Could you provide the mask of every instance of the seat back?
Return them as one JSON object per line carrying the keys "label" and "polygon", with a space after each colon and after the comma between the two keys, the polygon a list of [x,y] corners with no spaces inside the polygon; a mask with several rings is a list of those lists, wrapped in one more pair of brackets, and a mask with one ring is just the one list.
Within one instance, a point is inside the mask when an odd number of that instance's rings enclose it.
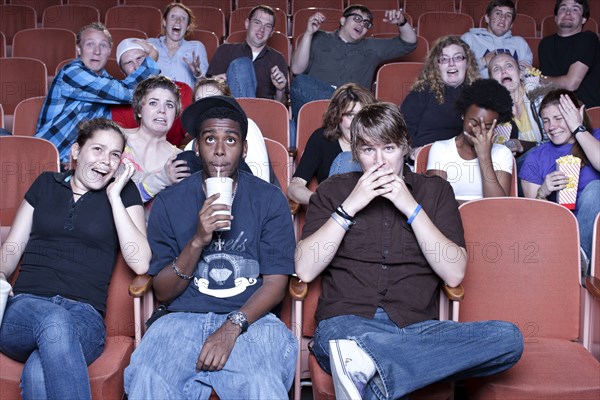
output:
{"label": "seat back", "polygon": [[24,29],[32,29],[36,27],[37,15],[35,10],[32,6],[26,5],[19,5],[14,3],[12,4],[0,4],[0,29],[5,36],[6,44],[12,46],[12,41],[15,34],[17,32]]}
{"label": "seat back", "polygon": [[[387,10],[394,9],[398,9],[397,7],[393,8],[387,8],[375,9],[369,5],[371,12],[373,16],[372,21],[373,25],[371,29],[370,28],[367,34],[373,36],[379,34],[383,34],[387,33],[394,34],[396,37],[399,34],[397,25],[384,22],[385,14]],[[412,25],[412,18],[409,14],[405,14],[408,23]]]}
{"label": "seat back", "polygon": [[288,149],[282,144],[269,138],[264,138],[266,147],[269,157],[271,167],[280,184],[282,190],[284,194],[288,192],[287,191],[291,175],[291,163],[289,157]]}
{"label": "seat back", "polygon": [[424,66],[424,62],[397,62],[385,64],[377,71],[375,95],[377,99],[400,105],[411,90],[412,86],[417,79]]}
{"label": "seat back", "polygon": [[113,40],[113,45],[111,49],[110,58],[116,59],[116,50],[118,46],[121,41],[127,38],[133,38],[148,39],[148,37],[144,31],[138,29],[124,28],[116,28],[114,27],[109,29]]}
{"label": "seat back", "polygon": [[263,4],[275,9],[276,8],[280,8],[286,15],[288,12],[288,0],[262,0],[258,2],[255,0],[235,0],[236,9],[245,8],[251,8],[259,4]]}
{"label": "seat back", "polygon": [[433,144],[431,142],[430,144],[424,145],[418,152],[415,158],[414,168],[416,173],[422,174],[426,174],[427,170],[428,155]]}
{"label": "seat back", "polygon": [[515,2],[518,12],[520,13],[528,15],[534,18],[536,22],[536,27],[540,31],[543,18],[550,15],[554,15],[554,2],[545,0],[518,0]]}
{"label": "seat back", "polygon": [[427,39],[430,44],[440,37],[446,35],[455,35],[459,36],[468,31],[474,27],[474,21],[469,15],[460,13],[434,12],[422,13],[419,18],[417,31],[419,35]]}
{"label": "seat back", "polygon": [[460,12],[469,15],[476,21],[482,20],[488,5],[491,2],[488,0],[460,0],[460,6],[459,8]]}
{"label": "seat back", "polygon": [[[322,7],[332,9],[337,9],[339,12],[339,16],[341,16],[341,12],[345,6],[345,0],[291,0],[291,10],[290,14],[294,15],[298,11],[302,9],[310,8],[315,7]],[[306,28],[306,25],[303,27]]]}
{"label": "seat back", "polygon": [[539,62],[538,49],[541,38],[533,37],[524,37],[525,40],[529,46],[532,52],[533,58],[532,65],[537,68],[539,68]]}
{"label": "seat back", "polygon": [[167,6],[173,2],[174,1],[168,0],[124,0],[123,3],[125,5],[134,5],[149,6],[154,7],[158,9],[162,12],[166,9]]}
{"label": "seat back", "polygon": [[371,11],[376,10],[386,10],[402,8],[404,7],[404,0],[371,0],[367,1],[361,0],[348,0],[348,6],[356,4],[362,4],[367,5]]}
{"label": "seat back", "polygon": [[526,341],[538,338],[553,338],[574,341],[579,338],[580,277],[579,269],[579,233],[576,219],[568,209],[553,202],[521,198],[504,197],[474,200],[460,206],[468,255],[467,273],[462,284],[465,291],[465,298],[460,304],[460,321],[474,321],[494,319],[514,322],[524,335]]}
{"label": "seat back", "polygon": [[67,29],[53,28],[39,28],[37,29],[28,29],[17,32],[13,39],[13,57],[28,57],[37,59],[42,61],[46,66],[48,74],[55,71],[57,65],[65,59],[77,57],[76,50],[76,37],[75,33]]}
{"label": "seat back", "polygon": [[[290,54],[290,44],[289,40],[287,36],[281,32],[275,31],[272,35],[267,42],[267,45],[280,52],[283,56],[287,64],[289,64]],[[246,31],[244,30],[242,31],[234,31],[230,33],[226,40],[227,43],[241,43],[245,41],[246,37]]]}
{"label": "seat back", "polygon": [[[228,19],[231,13],[232,9],[232,0],[186,0],[180,2],[189,7],[211,7],[219,9],[224,13],[226,19]],[[196,25],[200,27],[202,25]],[[223,36],[226,34],[224,32]],[[195,22],[198,24],[198,21]]]}
{"label": "seat back", "polygon": [[69,30],[76,33],[83,27],[93,22],[100,22],[100,14],[97,8],[90,5],[76,4],[68,4],[64,5],[54,5],[46,8],[42,17],[42,27],[47,28],[60,28]]}
{"label": "seat back", "polygon": [[116,59],[112,58],[109,58],[106,63],[105,67],[104,67],[108,74],[115,78],[121,80],[126,78],[124,77],[126,77],[124,73],[121,69]]}
{"label": "seat back", "polygon": [[591,120],[593,128],[600,128],[600,106],[589,108],[586,111]]}
{"label": "seat back", "polygon": [[65,4],[70,4],[77,5],[75,4],[87,5],[95,7],[99,11],[101,22],[104,23],[104,20],[107,10],[112,7],[119,5],[119,0],[66,0]]}
{"label": "seat back", "polygon": [[224,37],[226,32],[226,17],[223,10],[214,7],[202,6],[194,6],[189,8],[194,12],[196,28],[199,29],[212,32],[217,36],[220,44]]}
{"label": "seat back", "polygon": [[272,139],[280,143],[289,148],[289,115],[287,107],[275,100],[259,98],[240,98],[236,100],[244,110],[249,118],[251,118],[259,127],[264,137]]}
{"label": "seat back", "polygon": [[13,135],[26,136],[34,136],[36,132],[38,118],[45,100],[45,96],[38,96],[22,100],[16,107],[14,113],[12,129]]}
{"label": "seat back", "polygon": [[[234,10],[231,14],[229,20],[229,33],[246,30],[245,26],[245,22],[249,15],[253,7],[244,7]],[[284,32],[284,34],[287,34],[287,12],[286,14],[287,7],[285,7],[285,10],[280,8],[274,8],[273,10],[275,14],[275,20],[274,31]]]}
{"label": "seat back", "polygon": [[131,28],[140,30],[146,33],[149,38],[155,38],[160,36],[162,24],[162,15],[160,10],[156,7],[137,5],[123,5],[110,8],[106,13],[105,20],[105,25],[110,31],[114,28]]}
{"label": "seat back", "polygon": [[12,115],[18,103],[24,99],[39,96],[46,96],[47,92],[47,70],[45,64],[40,60],[29,58],[13,58],[0,58],[0,88],[0,104],[3,105],[5,114]]}
{"label": "seat back", "polygon": [[[588,324],[590,330],[589,335],[589,350],[600,362],[600,299],[593,299],[590,295],[588,299],[590,306],[590,312]],[[600,214],[596,216],[594,224],[593,233],[591,261],[591,275],[586,283],[588,287],[591,286],[590,278],[595,278],[596,287],[600,287],[600,261]]]}
{"label": "seat back", "polygon": [[44,139],[20,136],[0,136],[1,181],[3,189],[0,196],[0,226],[11,226],[18,209],[22,202],[25,194],[33,182],[44,171],[59,171],[59,162],[58,151],[52,143]]}
{"label": "seat back", "polygon": [[36,11],[37,23],[41,23],[44,10],[49,7],[53,5],[58,5],[62,4],[62,0],[11,0],[10,4],[17,5],[24,5],[32,7]]}
{"label": "seat back", "polygon": [[324,8],[325,2],[320,1],[318,6],[299,10],[294,13],[292,21],[293,21],[292,32],[292,43],[297,45],[297,40],[306,30],[308,19],[313,15],[318,12],[322,13],[325,17],[325,21],[320,25],[320,30],[325,31],[335,31],[339,26],[339,20],[342,15],[341,9]]}
{"label": "seat back", "polygon": [[[429,12],[434,12],[443,13],[447,14],[456,12],[455,7],[454,0],[429,0],[425,1],[419,0],[404,0],[404,12],[408,13],[413,19],[417,24],[420,23],[419,19],[422,14]],[[467,31],[463,31],[463,33]]]}
{"label": "seat back", "polygon": [[197,40],[201,42],[205,47],[207,55],[208,62],[210,63],[219,45],[219,38],[214,32],[206,30],[194,30],[193,35],[193,40]]}
{"label": "seat back", "polygon": [[299,160],[302,156],[308,140],[314,131],[323,126],[323,116],[329,106],[330,100],[326,99],[327,100],[318,100],[309,102],[303,105],[300,110],[298,115],[297,132],[297,138],[295,146],[297,150],[297,154],[296,159]]}
{"label": "seat back", "polygon": [[6,57],[6,36],[0,30],[0,58]]}

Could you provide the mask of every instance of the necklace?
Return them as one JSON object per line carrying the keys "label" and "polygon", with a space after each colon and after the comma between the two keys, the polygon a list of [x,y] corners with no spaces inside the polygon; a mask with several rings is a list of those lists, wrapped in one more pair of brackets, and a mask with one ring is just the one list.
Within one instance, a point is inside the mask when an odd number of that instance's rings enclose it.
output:
{"label": "necklace", "polygon": [[222,231],[217,231],[216,233],[218,240],[215,242],[217,246],[217,250],[220,251],[222,251],[222,247],[225,242],[221,239]]}
{"label": "necklace", "polygon": [[78,196],[82,196],[86,193],[78,193],[73,191],[73,194]]}

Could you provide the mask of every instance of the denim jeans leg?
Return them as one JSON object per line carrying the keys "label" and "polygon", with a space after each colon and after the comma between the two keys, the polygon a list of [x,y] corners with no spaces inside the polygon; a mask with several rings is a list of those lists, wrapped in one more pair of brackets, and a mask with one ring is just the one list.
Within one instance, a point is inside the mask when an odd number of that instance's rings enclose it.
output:
{"label": "denim jeans leg", "polygon": [[374,319],[369,319],[353,316],[340,316],[321,321],[315,334],[314,352],[322,366],[329,372],[328,341],[332,339],[353,339],[375,362],[378,373],[377,378],[371,381],[365,394],[365,398],[382,399],[397,399],[431,383],[443,380],[454,380],[477,376],[486,376],[506,370],[516,363],[520,357],[523,345],[521,333],[513,324],[499,321],[464,323],[432,320],[410,325],[401,329],[394,324],[380,308]]}
{"label": "denim jeans leg", "polygon": [[600,180],[596,180],[591,182],[590,182],[580,194],[577,200],[577,218],[579,226],[580,238],[581,247],[591,261],[592,238],[594,221],[600,210]]}
{"label": "denim jeans leg", "polygon": [[0,332],[0,351],[12,358],[25,364],[21,379],[22,394],[24,398],[66,398],[91,399],[91,393],[87,366],[93,362],[103,351],[105,332],[104,323],[100,314],[89,304],[63,298],[59,296],[48,298],[26,294],[21,294],[9,299]]}
{"label": "denim jeans leg", "polygon": [[290,97],[292,112],[292,120],[297,121],[298,114],[301,107],[305,104],[311,101],[325,99],[330,99],[335,90],[332,86],[307,75],[302,74],[294,77],[292,80],[290,88]]}
{"label": "denim jeans leg", "polygon": [[253,323],[246,332],[237,339],[236,344],[224,368],[219,371],[195,371],[197,359],[205,340],[221,326],[226,318],[226,314],[171,313],[156,321],[145,335],[140,345],[133,354],[130,364],[125,371],[125,388],[129,399],[165,398],[196,399],[208,399],[213,387],[220,398],[287,398],[287,392],[292,384],[297,351],[297,344],[291,332],[274,316],[268,315]]}
{"label": "denim jeans leg", "polygon": [[256,96],[257,82],[253,63],[251,59],[246,57],[241,57],[232,61],[226,70],[227,82],[232,94],[236,98],[246,97],[255,98]]}

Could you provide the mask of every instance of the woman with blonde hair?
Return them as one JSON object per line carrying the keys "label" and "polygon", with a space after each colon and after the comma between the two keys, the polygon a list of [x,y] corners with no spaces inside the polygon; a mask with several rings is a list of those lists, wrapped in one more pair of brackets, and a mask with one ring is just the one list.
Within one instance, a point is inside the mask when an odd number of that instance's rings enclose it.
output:
{"label": "woman with blonde hair", "polygon": [[411,159],[419,148],[435,141],[453,138],[462,128],[461,116],[454,104],[461,94],[464,87],[469,85],[479,77],[477,62],[475,57],[468,45],[457,36],[443,36],[436,40],[428,54],[422,71],[409,93],[401,105],[401,111],[406,121],[412,144]]}

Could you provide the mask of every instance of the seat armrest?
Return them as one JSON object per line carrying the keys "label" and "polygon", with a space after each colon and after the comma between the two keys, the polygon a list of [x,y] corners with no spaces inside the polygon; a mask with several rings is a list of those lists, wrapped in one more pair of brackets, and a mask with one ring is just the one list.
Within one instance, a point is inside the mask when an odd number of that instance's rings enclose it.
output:
{"label": "seat armrest", "polygon": [[288,148],[288,152],[289,156],[295,159],[297,155],[297,149]]}
{"label": "seat armrest", "polygon": [[464,288],[460,285],[456,287],[451,287],[445,284],[443,285],[442,286],[442,290],[448,299],[452,301],[460,301],[464,299]]}
{"label": "seat armrest", "polygon": [[129,287],[129,294],[133,297],[142,297],[151,289],[152,283],[152,277],[148,275],[144,274],[145,275],[137,275],[132,281]]}
{"label": "seat armrest", "polygon": [[293,300],[302,301],[304,300],[307,294],[308,290],[308,284],[302,281],[296,276],[291,276],[289,283],[289,291],[290,295]]}
{"label": "seat armrest", "polygon": [[600,279],[596,277],[592,276],[587,276],[585,281],[586,283],[586,290],[596,299],[600,299]]}

